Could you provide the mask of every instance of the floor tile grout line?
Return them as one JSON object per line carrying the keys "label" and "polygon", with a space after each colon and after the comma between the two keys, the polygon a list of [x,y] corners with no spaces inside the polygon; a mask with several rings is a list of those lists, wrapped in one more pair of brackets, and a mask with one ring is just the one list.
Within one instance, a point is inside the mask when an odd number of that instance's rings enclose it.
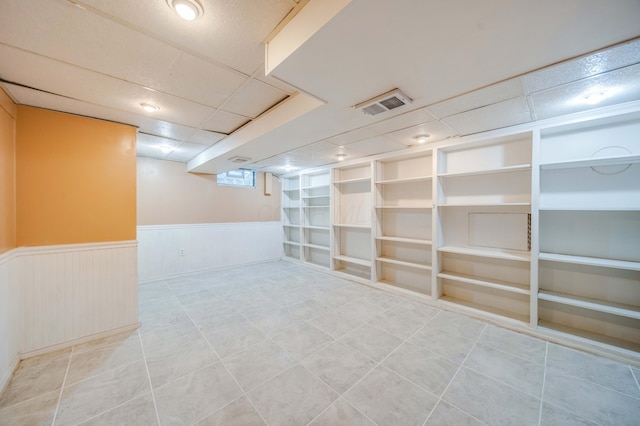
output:
{"label": "floor tile grout line", "polygon": [[544,393],[546,381],[547,364],[548,350],[548,342],[545,346],[545,358],[543,374],[543,379],[540,398],[540,406],[539,413],[538,426],[541,426],[542,422],[542,416],[544,401]]}
{"label": "floor tile grout line", "polygon": [[150,391],[158,424],[159,425],[161,424],[154,391],[153,384],[151,378],[147,360],[146,354],[142,340],[142,336],[139,329],[137,331],[138,337],[142,351],[143,359],[150,389]]}
{"label": "floor tile grout line", "polygon": [[[241,396],[245,396],[256,412],[264,422],[268,425],[268,424],[260,412],[259,412],[242,387],[235,377],[228,368],[218,353],[213,346],[206,337],[193,319],[187,308],[185,308],[182,302],[178,300],[179,304],[185,311],[189,319],[196,328],[204,340],[214,353],[218,359],[218,361],[223,367],[227,373],[234,381],[238,387],[242,394]],[[219,410],[217,410],[206,414],[202,419],[203,419],[213,414]],[[215,364],[215,363],[203,367],[203,369]],[[180,378],[185,377],[190,374],[185,375]],[[196,373],[193,372],[189,374]]]}
{"label": "floor tile grout line", "polygon": [[[412,333],[405,339],[395,348],[378,362],[364,375],[343,392],[339,399],[344,397],[349,391],[353,389],[367,377],[376,369],[381,366],[386,369],[396,374],[398,374],[381,364],[392,355],[401,347],[408,342],[408,340],[412,337],[419,331],[426,326],[428,322],[432,321],[442,311],[440,311],[421,326]],[[347,346],[370,359],[371,359],[369,355],[363,353],[359,350],[348,345]],[[349,400],[345,398],[346,401],[349,402]],[[368,416],[364,416],[370,420]],[[415,383],[411,382],[410,383],[415,385]],[[376,421],[372,423],[377,424]],[[422,386],[420,389],[424,389]],[[366,323],[359,326],[365,325]],[[363,415],[366,413],[362,413]],[[372,361],[376,362],[375,360]],[[376,328],[378,327],[373,327]],[[385,330],[380,330],[383,331]],[[436,405],[437,407],[437,402]],[[353,407],[356,408],[358,407]]]}
{"label": "floor tile grout line", "polygon": [[631,374],[635,381],[637,386],[638,386],[638,390],[640,390],[640,377],[636,376],[636,375],[632,366],[628,365],[630,366],[628,366],[631,372]]}
{"label": "floor tile grout line", "polygon": [[52,420],[51,426],[55,426],[55,424],[62,400],[62,397],[66,383],[67,378],[71,363],[74,350],[73,345],[69,354],[69,358],[60,390],[56,407],[54,412],[54,416]]}
{"label": "floor tile grout line", "polygon": [[[442,402],[444,396],[451,385],[463,367],[465,362],[469,357],[478,343],[480,338],[487,326],[486,322],[482,330],[474,341],[473,346],[469,350],[467,354],[464,359],[460,363],[454,374],[448,384],[447,384],[439,397],[437,402],[433,408],[424,422],[423,426],[427,423],[435,411],[436,407]],[[461,411],[467,415],[479,421],[476,417],[464,410],[447,401],[444,401],[447,403]]]}

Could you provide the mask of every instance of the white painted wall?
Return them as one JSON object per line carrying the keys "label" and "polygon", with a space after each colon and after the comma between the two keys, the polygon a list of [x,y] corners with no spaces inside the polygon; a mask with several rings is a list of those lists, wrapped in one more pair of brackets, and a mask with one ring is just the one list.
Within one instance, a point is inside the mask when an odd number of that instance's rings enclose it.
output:
{"label": "white painted wall", "polygon": [[280,259],[282,256],[283,238],[281,222],[238,222],[227,223],[138,226],[139,281],[147,281],[204,270],[222,268],[236,265]]}

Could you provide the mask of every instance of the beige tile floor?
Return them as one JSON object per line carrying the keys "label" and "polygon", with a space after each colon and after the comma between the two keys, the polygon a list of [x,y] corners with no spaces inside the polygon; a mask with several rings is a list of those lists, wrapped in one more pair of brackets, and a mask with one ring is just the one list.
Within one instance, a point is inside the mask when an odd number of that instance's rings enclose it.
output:
{"label": "beige tile floor", "polygon": [[23,361],[0,400],[0,425],[176,425],[180,424],[223,425],[640,425],[640,369],[518,334],[485,323],[286,262],[275,262],[204,273],[139,286],[141,329]]}

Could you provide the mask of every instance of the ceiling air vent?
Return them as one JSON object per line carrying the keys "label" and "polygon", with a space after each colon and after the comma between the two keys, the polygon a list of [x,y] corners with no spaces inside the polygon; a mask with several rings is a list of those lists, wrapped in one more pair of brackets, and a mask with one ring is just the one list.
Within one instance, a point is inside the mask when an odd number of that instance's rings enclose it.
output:
{"label": "ceiling air vent", "polygon": [[388,111],[407,104],[411,104],[412,100],[398,89],[395,89],[391,91],[355,105],[355,108],[360,110],[369,115],[376,115],[380,113]]}
{"label": "ceiling air vent", "polygon": [[239,164],[245,163],[249,161],[250,159],[249,157],[235,156],[228,159],[228,160],[234,163]]}

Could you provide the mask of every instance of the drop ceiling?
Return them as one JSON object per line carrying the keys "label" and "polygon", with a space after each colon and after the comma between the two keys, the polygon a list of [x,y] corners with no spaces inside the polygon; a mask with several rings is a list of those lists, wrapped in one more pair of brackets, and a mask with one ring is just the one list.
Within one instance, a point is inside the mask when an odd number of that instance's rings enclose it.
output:
{"label": "drop ceiling", "polygon": [[[228,159],[239,156],[251,158],[243,167],[277,173],[335,163],[339,153],[350,159],[405,149],[416,143],[415,135],[430,134],[430,142],[640,99],[640,1],[603,2],[599,0],[482,1],[464,0],[259,0],[199,0],[205,13],[193,22],[184,21],[162,0],[51,0],[43,1],[5,0],[0,3],[0,75],[3,87],[17,103],[130,124],[138,127],[138,155],[185,163],[188,171],[215,173],[238,167]],[[399,88],[414,100],[411,104],[374,116],[367,116],[352,106],[395,88]],[[579,101],[592,91],[607,91],[606,98],[594,106]],[[142,111],[141,102],[158,105],[156,112]],[[265,60],[273,56],[265,76]]]}

